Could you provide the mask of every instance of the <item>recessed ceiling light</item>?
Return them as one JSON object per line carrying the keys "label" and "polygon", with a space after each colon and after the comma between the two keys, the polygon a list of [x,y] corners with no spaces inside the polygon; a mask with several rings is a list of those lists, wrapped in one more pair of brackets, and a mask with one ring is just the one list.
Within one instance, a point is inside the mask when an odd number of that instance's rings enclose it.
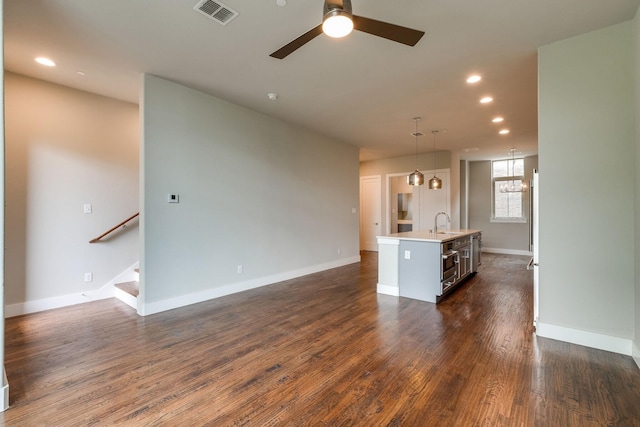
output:
{"label": "recessed ceiling light", "polygon": [[496,117],[492,119],[492,122],[495,123],[499,123],[504,121],[504,118],[502,117]]}
{"label": "recessed ceiling light", "polygon": [[472,75],[468,77],[466,81],[468,82],[466,83],[475,83],[480,81],[481,80],[481,76],[477,75]]}
{"label": "recessed ceiling light", "polygon": [[287,5],[287,1],[285,0],[276,0],[276,4],[281,7],[283,7]]}
{"label": "recessed ceiling light", "polygon": [[503,129],[499,131],[499,135],[500,134],[504,135],[509,133],[510,131],[507,129]]}
{"label": "recessed ceiling light", "polygon": [[462,152],[468,153],[471,152],[475,152],[479,151],[479,148],[477,147],[473,147],[469,148],[466,148],[462,149]]}
{"label": "recessed ceiling light", "polygon": [[489,103],[493,101],[493,98],[488,96],[484,97],[480,100],[480,103],[485,103],[483,104]]}
{"label": "recessed ceiling light", "polygon": [[270,100],[274,101],[278,99],[279,97],[280,96],[276,93],[268,93],[267,95]]}
{"label": "recessed ceiling light", "polygon": [[79,70],[80,71],[78,71],[75,73],[80,76],[84,76],[87,74],[84,72]]}
{"label": "recessed ceiling light", "polygon": [[38,57],[34,60],[38,63],[45,66],[52,67],[56,65],[55,62],[50,59],[43,57]]}

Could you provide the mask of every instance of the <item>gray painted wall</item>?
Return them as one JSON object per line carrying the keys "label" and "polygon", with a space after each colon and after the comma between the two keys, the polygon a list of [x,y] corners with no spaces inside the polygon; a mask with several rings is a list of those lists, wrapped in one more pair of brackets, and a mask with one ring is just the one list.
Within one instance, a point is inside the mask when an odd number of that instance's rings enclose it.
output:
{"label": "gray painted wall", "polygon": [[465,229],[471,228],[469,226],[469,172],[470,162],[466,160],[461,160],[460,163],[460,228]]}
{"label": "gray painted wall", "polygon": [[[0,123],[0,194],[5,201],[5,143],[4,137],[5,133],[4,108],[4,73],[3,54],[0,58],[0,75],[2,75],[2,84],[0,87],[0,102],[3,120]],[[3,204],[0,208],[0,241],[2,244],[0,247],[0,279],[1,283],[0,290],[0,318],[5,319],[5,305],[4,301],[5,285],[4,262],[5,244],[4,231],[5,225],[4,220],[5,208]],[[5,354],[4,335],[5,337],[5,326],[3,321],[0,325],[0,354],[1,378],[2,388],[6,387],[6,395],[1,398],[2,406],[0,410],[5,411],[8,407],[8,385],[4,380],[6,376],[4,368]],[[3,26],[3,0],[0,0],[0,41],[3,47],[3,34],[2,30]]]}
{"label": "gray painted wall", "polygon": [[628,339],[634,337],[634,155],[634,84],[640,81],[633,75],[633,27],[631,21],[542,47],[539,51],[539,148],[540,184],[540,323]]}
{"label": "gray painted wall", "polygon": [[634,312],[635,316],[635,332],[633,354],[637,364],[640,368],[640,172],[640,137],[640,80],[640,40],[640,13],[636,13],[636,16],[633,22],[634,28],[634,56],[635,60],[634,64],[635,100],[635,168],[635,238],[635,306]]}
{"label": "gray painted wall", "polygon": [[[42,300],[57,301],[53,306],[89,301],[81,294],[97,290],[138,261],[138,231],[135,225],[104,243],[88,244],[89,241],[138,211],[138,159],[139,114],[137,105],[80,91],[7,72],[5,76],[6,128],[6,236],[5,304],[20,315],[22,306]],[[83,214],[84,203],[93,204],[93,214]],[[93,272],[93,282],[84,282],[85,272]]]}
{"label": "gray painted wall", "polygon": [[[154,76],[145,75],[142,103],[143,118],[142,135],[142,218],[141,293],[144,314],[213,296],[216,288],[228,289],[280,277],[283,272],[300,272],[359,260],[359,214],[351,210],[359,206],[358,148],[314,133]],[[174,192],[180,195],[180,204],[167,204],[167,194]],[[243,265],[242,275],[237,273],[237,265]]]}
{"label": "gray painted wall", "polygon": [[[491,204],[492,200],[491,189],[491,161],[469,161],[468,201],[469,228],[483,230],[483,247],[507,252],[526,253],[530,252],[530,214],[529,210],[530,202],[530,192],[524,193],[524,212],[527,223],[511,223],[491,222]],[[527,182],[531,179],[533,169],[537,168],[538,156],[525,157],[525,178]]]}

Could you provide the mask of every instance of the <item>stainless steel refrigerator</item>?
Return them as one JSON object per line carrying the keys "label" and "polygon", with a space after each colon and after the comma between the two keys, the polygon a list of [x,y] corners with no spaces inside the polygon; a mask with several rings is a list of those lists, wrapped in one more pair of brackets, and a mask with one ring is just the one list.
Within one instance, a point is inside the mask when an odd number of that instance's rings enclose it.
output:
{"label": "stainless steel refrigerator", "polygon": [[531,249],[533,256],[529,263],[528,268],[533,270],[533,322],[534,328],[537,324],[539,312],[539,174],[536,168],[534,169],[531,184],[531,202],[530,206],[531,220]]}

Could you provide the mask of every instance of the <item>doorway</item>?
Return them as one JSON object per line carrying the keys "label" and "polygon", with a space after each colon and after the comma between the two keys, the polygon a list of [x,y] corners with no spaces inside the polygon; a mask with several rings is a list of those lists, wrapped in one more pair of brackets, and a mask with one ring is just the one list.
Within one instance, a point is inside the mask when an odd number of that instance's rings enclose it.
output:
{"label": "doorway", "polygon": [[[442,181],[442,190],[429,190],[427,185],[411,186],[406,183],[406,178],[409,173],[393,174],[387,174],[386,215],[386,234],[408,231],[409,225],[412,231],[423,231],[433,229],[435,215],[442,210],[452,216],[451,207],[450,169],[437,170],[437,175]],[[425,171],[425,178],[433,175],[434,171]],[[440,223],[439,227],[451,228],[451,224],[444,224]]]}
{"label": "doorway", "polygon": [[381,218],[382,214],[381,191],[381,175],[375,176],[366,176],[360,178],[360,249],[368,251],[378,251],[377,236],[381,235]]}

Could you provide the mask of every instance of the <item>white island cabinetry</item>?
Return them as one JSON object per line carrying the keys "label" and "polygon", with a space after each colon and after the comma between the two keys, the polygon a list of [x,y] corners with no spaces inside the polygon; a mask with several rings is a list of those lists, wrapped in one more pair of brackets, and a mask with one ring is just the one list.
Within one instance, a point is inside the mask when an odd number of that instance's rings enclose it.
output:
{"label": "white island cabinetry", "polygon": [[479,247],[477,243],[481,238],[481,230],[451,230],[442,233],[416,232],[397,233],[378,237],[379,255],[379,268],[378,293],[401,296],[436,303],[459,284],[477,268],[479,256]]}

